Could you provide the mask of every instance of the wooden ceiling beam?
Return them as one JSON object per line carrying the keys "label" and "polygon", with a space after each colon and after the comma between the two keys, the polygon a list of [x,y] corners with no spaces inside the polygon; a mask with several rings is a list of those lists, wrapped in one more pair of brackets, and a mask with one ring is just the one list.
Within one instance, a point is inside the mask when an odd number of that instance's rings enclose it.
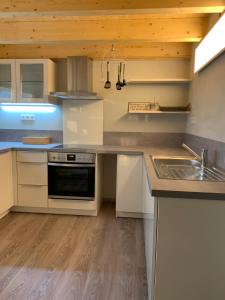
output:
{"label": "wooden ceiling beam", "polygon": [[134,13],[169,13],[173,12],[186,13],[220,13],[224,11],[225,7],[225,1],[223,0],[181,0],[137,0],[123,0],[125,1],[117,0],[110,1],[100,0],[78,0],[80,1],[72,0],[53,0],[49,1],[43,0],[2,0],[0,3],[0,16],[14,14],[14,16],[25,13],[33,15],[42,13],[57,14],[66,14],[69,12],[76,15],[78,14],[82,15],[97,14],[118,14],[125,13],[123,14]]}
{"label": "wooden ceiling beam", "polygon": [[190,59],[192,50],[192,43],[119,43],[115,44],[115,51],[111,51],[111,43],[74,43],[60,44],[48,45],[43,44],[35,45],[0,45],[0,58],[65,58],[68,56],[76,56],[85,55],[95,59],[159,59]]}
{"label": "wooden ceiling beam", "polygon": [[83,20],[63,20],[59,22],[58,20],[44,21],[37,20],[31,21],[0,21],[0,44],[28,44],[65,42],[80,41],[132,41],[165,42],[199,42],[207,31],[208,23],[208,18],[192,17],[194,18],[161,18],[131,19],[121,19],[117,18],[109,19],[106,17],[105,19]]}

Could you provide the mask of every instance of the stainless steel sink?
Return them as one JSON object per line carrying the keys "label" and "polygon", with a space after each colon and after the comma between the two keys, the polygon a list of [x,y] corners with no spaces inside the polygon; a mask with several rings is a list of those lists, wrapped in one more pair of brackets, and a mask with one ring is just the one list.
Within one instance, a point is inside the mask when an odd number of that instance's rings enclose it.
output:
{"label": "stainless steel sink", "polygon": [[153,164],[156,172],[159,178],[168,179],[190,180],[205,181],[225,181],[225,172],[222,171],[214,167],[206,167],[202,168],[200,162],[196,159],[184,157],[152,157]]}

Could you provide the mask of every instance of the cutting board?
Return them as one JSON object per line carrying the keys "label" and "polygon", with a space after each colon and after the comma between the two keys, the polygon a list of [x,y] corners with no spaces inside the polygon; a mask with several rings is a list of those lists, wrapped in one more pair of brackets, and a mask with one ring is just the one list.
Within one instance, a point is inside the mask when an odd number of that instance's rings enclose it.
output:
{"label": "cutting board", "polygon": [[43,145],[51,143],[51,138],[49,137],[40,137],[36,136],[32,137],[33,136],[29,136],[27,137],[23,137],[22,139],[22,143],[25,144]]}

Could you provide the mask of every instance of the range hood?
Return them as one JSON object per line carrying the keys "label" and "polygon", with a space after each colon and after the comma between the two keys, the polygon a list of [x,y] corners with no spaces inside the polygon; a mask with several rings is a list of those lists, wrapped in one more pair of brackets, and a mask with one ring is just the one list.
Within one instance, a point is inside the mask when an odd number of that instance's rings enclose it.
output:
{"label": "range hood", "polygon": [[101,100],[102,98],[92,91],[92,60],[85,56],[76,56],[72,57],[67,57],[67,91],[63,92],[55,92],[50,94],[49,98],[55,98],[63,100]]}

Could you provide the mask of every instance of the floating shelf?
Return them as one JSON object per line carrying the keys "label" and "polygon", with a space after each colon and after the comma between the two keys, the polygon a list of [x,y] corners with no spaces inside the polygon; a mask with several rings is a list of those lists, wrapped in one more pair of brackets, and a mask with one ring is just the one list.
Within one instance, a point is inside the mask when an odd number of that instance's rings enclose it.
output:
{"label": "floating shelf", "polygon": [[127,84],[154,84],[171,83],[175,83],[173,84],[182,83],[190,83],[191,81],[191,79],[189,78],[163,78],[159,79],[143,79],[131,80],[127,80]]}
{"label": "floating shelf", "polygon": [[130,114],[168,114],[166,115],[171,114],[188,114],[191,112],[189,111],[145,111],[147,112],[143,111],[135,111],[131,112],[127,112]]}
{"label": "floating shelf", "polygon": [[189,114],[191,110],[190,108],[190,104],[188,104],[185,106],[160,106],[158,103],[158,108],[157,110],[151,107],[156,105],[157,104],[150,102],[128,102],[128,113],[131,114]]}

